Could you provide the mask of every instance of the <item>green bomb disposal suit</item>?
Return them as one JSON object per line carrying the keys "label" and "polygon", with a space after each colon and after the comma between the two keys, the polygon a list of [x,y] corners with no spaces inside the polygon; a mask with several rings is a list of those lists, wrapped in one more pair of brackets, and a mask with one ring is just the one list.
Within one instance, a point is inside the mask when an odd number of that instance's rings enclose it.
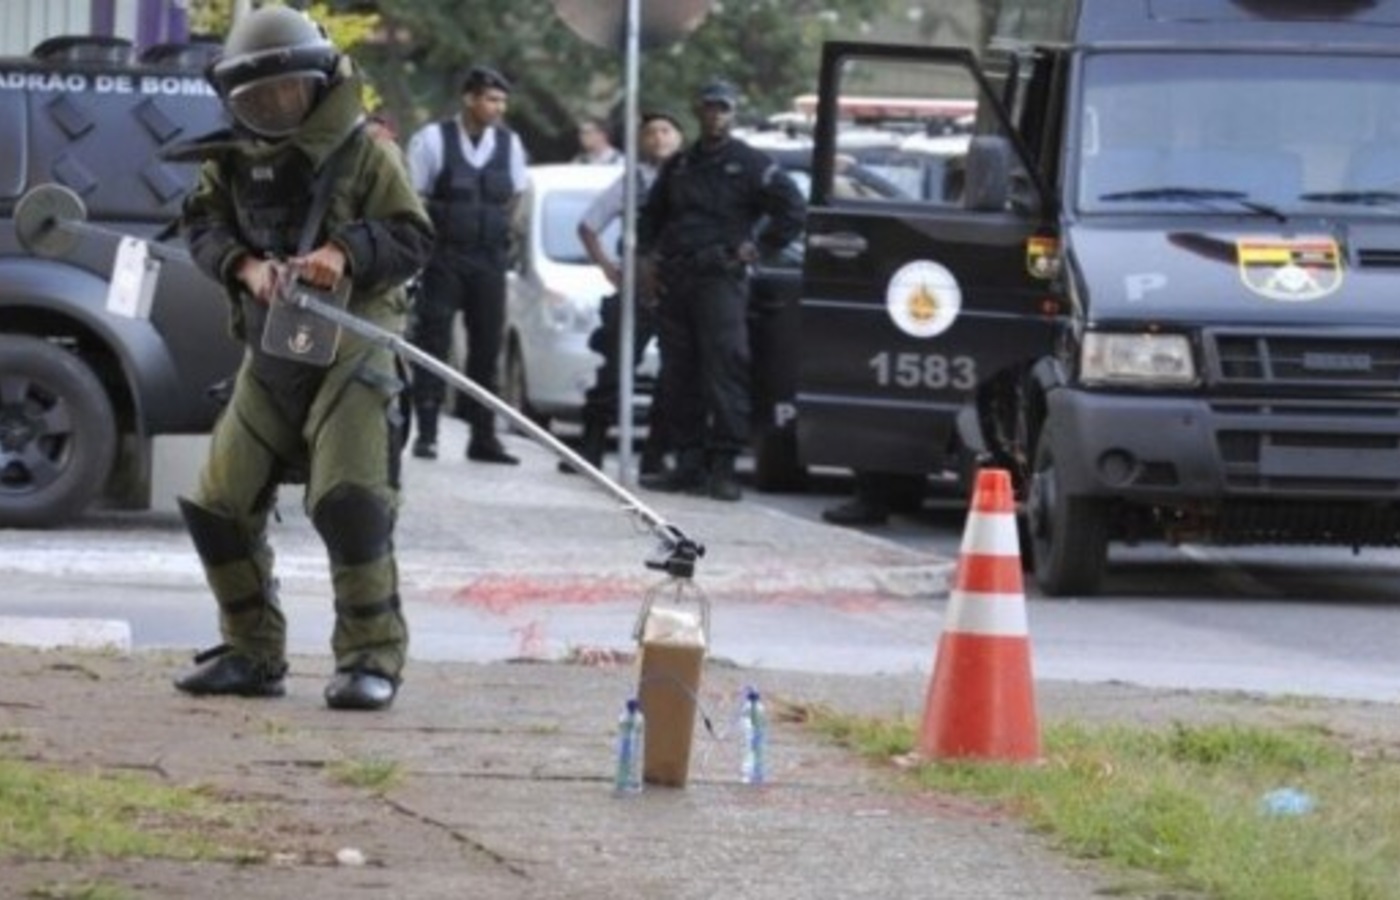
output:
{"label": "green bomb disposal suit", "polygon": [[317,245],[328,239],[346,251],[351,312],[397,334],[403,331],[408,303],[403,284],[427,261],[433,230],[392,146],[374,141],[360,127],[360,84],[344,58],[326,94],[293,136],[272,144],[226,133],[195,148],[204,161],[197,186],[185,206],[183,224],[194,259],[202,270],[225,285],[232,304],[233,333],[248,345],[231,400],[214,429],[211,451],[193,498],[181,498],[182,509],[220,610],[223,642],[276,678],[285,670],[286,622],[278,604],[266,528],[279,483],[306,480],[304,505],[329,553],[337,619],[331,643],[338,672],[369,671],[399,681],[409,638],[401,610],[392,540],[399,490],[398,461],[404,426],[396,399],[403,387],[392,352],[345,331],[331,366],[317,367],[266,355],[259,344],[267,310],[250,297],[235,278],[236,263],[246,254],[292,257],[309,213],[316,172],[342,141],[350,141],[338,154],[331,196]]}

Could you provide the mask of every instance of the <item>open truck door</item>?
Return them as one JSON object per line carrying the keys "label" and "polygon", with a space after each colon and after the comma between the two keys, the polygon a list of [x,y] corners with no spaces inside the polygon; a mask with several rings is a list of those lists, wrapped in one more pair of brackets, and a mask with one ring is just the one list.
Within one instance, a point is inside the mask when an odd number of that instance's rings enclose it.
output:
{"label": "open truck door", "polygon": [[[971,52],[960,49],[831,42],[823,53],[801,297],[801,349],[797,398],[800,453],[806,464],[921,477],[957,467],[961,450],[955,423],[961,410],[976,408],[979,395],[996,380],[1016,379],[1031,360],[1047,355],[1060,309],[1054,202],[1037,163]],[[875,168],[887,190],[853,190],[852,166]],[[877,140],[890,141],[888,152],[851,154]]]}

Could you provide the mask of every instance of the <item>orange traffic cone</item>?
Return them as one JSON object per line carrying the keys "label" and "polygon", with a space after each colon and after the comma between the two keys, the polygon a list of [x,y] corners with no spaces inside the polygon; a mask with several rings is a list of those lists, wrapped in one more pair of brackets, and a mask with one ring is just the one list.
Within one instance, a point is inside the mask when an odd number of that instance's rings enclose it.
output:
{"label": "orange traffic cone", "polygon": [[918,748],[926,758],[956,757],[1011,761],[1033,760],[1039,756],[1039,736],[1034,700],[1025,600],[1010,473],[994,468],[979,471],[927,697]]}

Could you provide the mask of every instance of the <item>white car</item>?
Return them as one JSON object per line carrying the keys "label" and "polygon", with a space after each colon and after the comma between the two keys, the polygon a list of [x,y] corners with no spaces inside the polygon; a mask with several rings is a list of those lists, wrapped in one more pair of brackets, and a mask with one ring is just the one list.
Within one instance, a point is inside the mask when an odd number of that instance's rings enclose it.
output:
{"label": "white car", "polygon": [[[531,166],[528,187],[521,199],[513,225],[514,258],[507,279],[506,333],[502,361],[501,394],[506,401],[545,427],[553,419],[577,421],[581,418],[585,390],[592,385],[601,358],[587,347],[590,333],[598,326],[600,301],[614,290],[599,269],[591,263],[577,234],[578,221],[594,198],[624,172],[621,166],[559,164]],[[659,356],[652,341],[636,379],[644,391],[656,374]],[[621,231],[620,223],[614,223],[603,235],[604,246],[616,249]]]}

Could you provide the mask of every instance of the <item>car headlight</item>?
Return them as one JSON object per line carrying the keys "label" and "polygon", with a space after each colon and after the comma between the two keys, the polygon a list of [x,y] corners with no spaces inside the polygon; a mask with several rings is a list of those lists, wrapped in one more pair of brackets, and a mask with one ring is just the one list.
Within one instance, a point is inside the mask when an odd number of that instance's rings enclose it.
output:
{"label": "car headlight", "polygon": [[1190,344],[1186,336],[1178,334],[1134,334],[1091,332],[1085,335],[1082,350],[1080,379],[1090,385],[1156,386],[1187,386],[1196,382],[1196,372]]}
{"label": "car headlight", "polygon": [[546,327],[555,331],[569,331],[588,334],[598,325],[598,312],[593,304],[582,302],[566,294],[548,290],[542,298],[541,308]]}

